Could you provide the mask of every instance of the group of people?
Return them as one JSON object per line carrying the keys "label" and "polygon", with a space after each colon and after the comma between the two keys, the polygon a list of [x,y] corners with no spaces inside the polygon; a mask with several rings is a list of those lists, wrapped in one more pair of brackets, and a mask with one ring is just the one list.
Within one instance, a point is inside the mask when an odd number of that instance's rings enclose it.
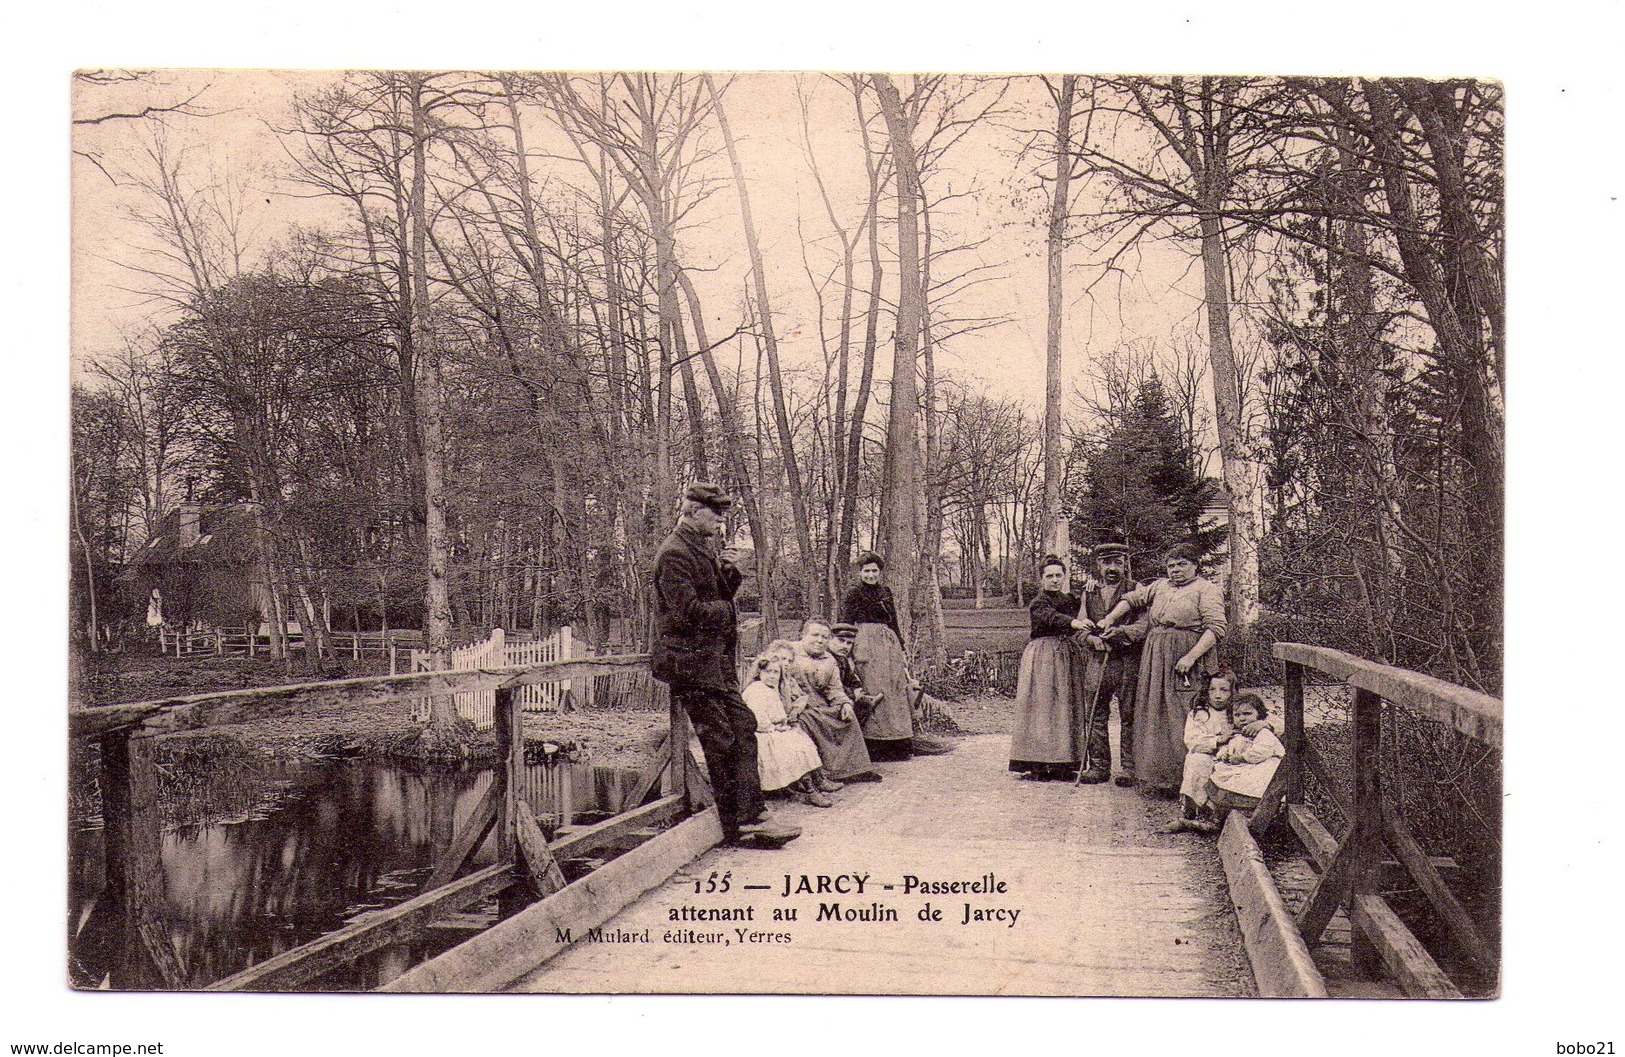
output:
{"label": "group of people", "polygon": [[1227,629],[1223,590],[1200,574],[1198,550],[1179,544],[1165,554],[1162,578],[1140,586],[1129,575],[1127,546],[1109,541],[1092,549],[1093,568],[1080,597],[1067,591],[1067,565],[1053,555],[1042,562],[1042,589],[1030,605],[1031,636],[1020,665],[1009,769],[1030,780],[1066,780],[1093,785],[1113,779],[1108,723],[1113,701],[1120,719],[1118,786],[1143,786],[1155,794],[1181,797],[1182,815],[1163,830],[1211,831],[1225,810],[1255,808],[1284,751],[1269,725],[1263,699],[1251,692],[1235,693],[1235,675],[1216,666],[1217,648]]}
{"label": "group of people", "polygon": [[863,687],[850,656],[857,629],[852,624],[831,625],[817,618],[805,621],[799,641],[775,640],[752,661],[751,678],[741,695],[755,717],[760,783],[765,794],[782,791],[792,799],[818,807],[833,806],[829,796],[850,782],[882,780],[872,763],[860,721],[860,708],[867,714],[874,699]]}
{"label": "group of people", "polygon": [[765,794],[780,792],[802,803],[830,807],[829,795],[853,781],[880,781],[873,762],[948,752],[952,747],[915,731],[915,716],[922,688],[909,672],[893,595],[882,582],[884,560],[872,552],[859,559],[859,579],[843,600],[838,624],[817,617],[804,622],[799,641],[775,640],[754,659],[743,693],[736,665],[738,642],[735,596],[746,572],[744,555],[724,543],[732,497],[714,483],[696,482],[686,488],[678,524],[656,554],[653,572],[655,624],[651,668],[689,718],[704,754],[725,841],[742,847],[779,848],[800,834],[799,828],[771,816]]}
{"label": "group of people", "polygon": [[[922,689],[910,673],[893,595],[883,582],[884,560],[872,552],[858,559],[858,581],[842,600],[839,623],[815,617],[804,623],[799,641],[775,640],[753,660],[743,692],[737,665],[737,614],[734,599],[746,572],[744,555],[723,543],[732,497],[716,484],[697,482],[686,488],[679,522],[657,553],[653,571],[655,627],[651,667],[686,713],[701,744],[725,840],[744,847],[780,847],[800,834],[799,828],[773,818],[765,804],[768,792],[824,808],[847,782],[881,780],[874,763],[952,750],[915,729]],[[1164,556],[1163,577],[1142,586],[1130,576],[1127,546],[1110,541],[1092,549],[1093,568],[1080,597],[1067,591],[1067,566],[1052,555],[1042,565],[1042,589],[1030,605],[1031,637],[1021,659],[1009,768],[1027,779],[1100,783],[1113,779],[1108,719],[1114,701],[1120,718],[1118,785],[1180,797],[1183,814],[1164,830],[1210,830],[1225,810],[1255,807],[1283,753],[1258,694],[1236,691],[1234,675],[1216,666],[1217,646],[1227,631],[1223,591],[1200,574],[1198,551],[1178,544]]]}

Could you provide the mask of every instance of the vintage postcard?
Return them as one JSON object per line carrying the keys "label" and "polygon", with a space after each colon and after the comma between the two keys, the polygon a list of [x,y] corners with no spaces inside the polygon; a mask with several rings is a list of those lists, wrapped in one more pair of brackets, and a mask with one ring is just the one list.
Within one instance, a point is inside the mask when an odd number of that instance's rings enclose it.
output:
{"label": "vintage postcard", "polygon": [[84,70],[73,74],[72,442],[67,980],[82,990],[784,995],[1491,998],[1500,994],[1505,365],[1503,86],[1491,78],[390,70]]}

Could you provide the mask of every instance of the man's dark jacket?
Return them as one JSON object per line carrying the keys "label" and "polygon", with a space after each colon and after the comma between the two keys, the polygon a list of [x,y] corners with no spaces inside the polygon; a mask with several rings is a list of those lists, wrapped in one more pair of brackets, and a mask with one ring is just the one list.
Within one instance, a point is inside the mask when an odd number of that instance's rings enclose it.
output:
{"label": "man's dark jacket", "polygon": [[720,689],[737,689],[737,617],[733,598],[743,578],[741,572],[716,560],[708,548],[705,534],[688,524],[680,523],[658,550],[654,565],[655,630],[651,665],[654,677],[669,684],[705,686]]}

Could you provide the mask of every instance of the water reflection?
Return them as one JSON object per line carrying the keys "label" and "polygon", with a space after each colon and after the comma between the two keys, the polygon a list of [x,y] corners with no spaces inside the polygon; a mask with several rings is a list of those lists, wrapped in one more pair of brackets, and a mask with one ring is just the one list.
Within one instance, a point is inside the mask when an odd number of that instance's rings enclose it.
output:
{"label": "water reflection", "polygon": [[[164,827],[161,856],[165,893],[157,914],[177,954],[188,987],[203,986],[333,930],[360,912],[396,904],[415,894],[463,821],[470,816],[491,779],[489,770],[420,771],[389,762],[332,760],[291,763],[237,761],[171,765],[161,776]],[[631,775],[553,757],[554,762],[527,765],[521,791],[548,832],[563,821],[589,821],[617,807]],[[69,922],[74,930],[86,919],[103,880],[101,828],[91,797],[71,804]],[[70,974],[77,986],[98,986],[112,965],[112,954],[97,950],[90,930],[70,942]],[[311,989],[371,987],[367,966],[403,960],[397,956],[369,959],[356,974],[317,982]],[[482,865],[494,860],[488,847],[475,860]],[[428,940],[444,948],[457,937]]]}

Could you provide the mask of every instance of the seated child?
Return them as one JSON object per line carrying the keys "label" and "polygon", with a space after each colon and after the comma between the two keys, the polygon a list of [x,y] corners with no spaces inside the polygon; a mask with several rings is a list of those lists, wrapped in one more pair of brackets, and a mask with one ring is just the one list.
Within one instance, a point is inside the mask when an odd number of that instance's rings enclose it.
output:
{"label": "seated child", "polygon": [[1186,748],[1180,794],[1182,817],[1160,828],[1158,832],[1207,831],[1214,823],[1206,788],[1215,763],[1215,754],[1233,733],[1228,713],[1236,679],[1234,673],[1228,669],[1221,669],[1208,677],[1207,685],[1195,695],[1184,725],[1184,741]]}
{"label": "seated child", "polygon": [[1284,755],[1284,747],[1267,721],[1267,708],[1257,694],[1249,691],[1236,694],[1231,703],[1231,722],[1236,731],[1218,750],[1206,790],[1215,815],[1221,819],[1227,810],[1237,810],[1249,813],[1258,806]]}
{"label": "seated child", "polygon": [[786,789],[794,800],[820,807],[833,806],[833,800],[815,788],[821,762],[816,746],[788,713],[781,690],[787,681],[787,670],[795,655],[788,645],[776,642],[758,657],[753,667],[753,678],[741,695],[757,719],[757,739],[760,781],[764,793]]}

